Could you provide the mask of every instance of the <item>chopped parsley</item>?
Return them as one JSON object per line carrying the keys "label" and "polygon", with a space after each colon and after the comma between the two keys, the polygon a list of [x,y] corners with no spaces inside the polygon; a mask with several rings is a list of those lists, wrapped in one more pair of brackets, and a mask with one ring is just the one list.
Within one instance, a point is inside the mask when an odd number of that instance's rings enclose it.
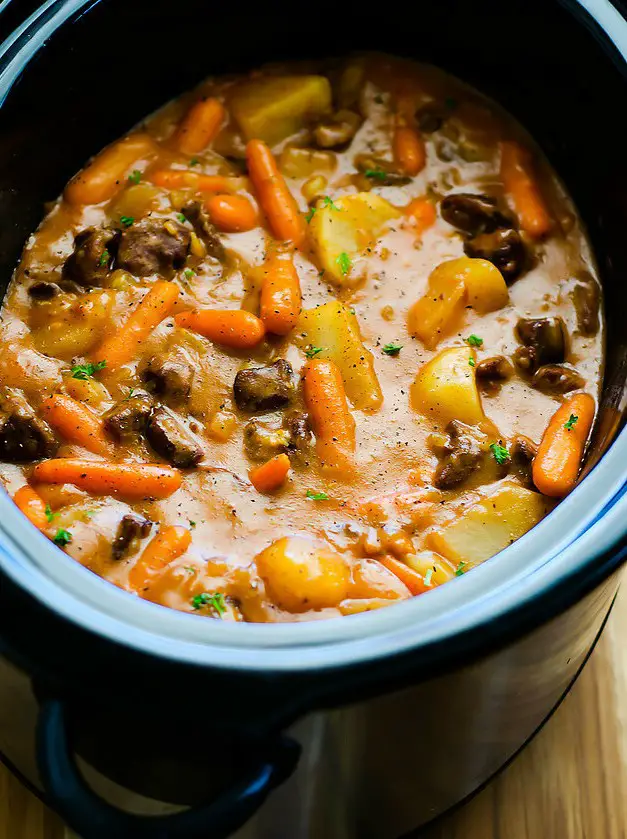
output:
{"label": "chopped parsley", "polygon": [[467,563],[464,561],[460,561],[455,571],[455,576],[461,576],[465,573],[464,569]]}
{"label": "chopped parsley", "polygon": [[131,399],[135,391],[135,388],[133,387],[129,387],[129,391],[125,398],[125,401]]}
{"label": "chopped parsley", "polygon": [[205,592],[197,595],[192,598],[192,606],[196,611],[206,606],[214,610],[220,618],[226,611],[224,600],[224,595],[221,593],[211,593]]}
{"label": "chopped parsley", "polygon": [[120,218],[120,223],[126,228],[130,227],[134,222],[135,218],[131,216],[122,215]]}
{"label": "chopped parsley", "polygon": [[186,279],[190,280],[196,273],[193,269],[188,267],[183,272]]}
{"label": "chopped parsley", "polygon": [[316,207],[311,207],[305,216],[306,223],[310,223],[316,211]]}
{"label": "chopped parsley", "polygon": [[80,380],[86,380],[92,377],[97,372],[105,368],[106,366],[106,360],[102,360],[94,364],[90,362],[73,366],[71,370],[71,374],[72,378]]}
{"label": "chopped parsley", "polygon": [[110,259],[110,253],[106,248],[102,253],[99,259],[98,263],[98,267],[103,267],[108,264]]}
{"label": "chopped parsley", "polygon": [[389,356],[395,356],[399,355],[400,351],[404,346],[398,342],[392,342],[385,345],[382,349],[383,353]]}
{"label": "chopped parsley", "polygon": [[128,178],[128,181],[133,184],[137,184],[140,182],[142,174],[140,170],[135,169]]}
{"label": "chopped parsley", "polygon": [[324,501],[329,499],[328,495],[325,491],[316,492],[312,490],[307,490],[306,495],[307,498],[314,501]]}
{"label": "chopped parsley", "polygon": [[432,583],[433,568],[429,568],[425,574],[424,575],[424,582],[425,586],[430,587],[431,587]]}
{"label": "chopped parsley", "polygon": [[64,547],[69,544],[72,540],[72,536],[70,532],[64,529],[59,528],[53,539],[54,543],[60,547]]}
{"label": "chopped parsley", "polygon": [[503,446],[499,443],[491,443],[490,447],[495,459],[499,465],[503,464],[508,460],[510,456],[508,450]]}
{"label": "chopped parsley", "polygon": [[466,340],[469,345],[473,347],[480,347],[483,345],[484,341],[482,338],[472,333]]}
{"label": "chopped parsley", "polygon": [[366,169],[364,172],[365,177],[374,180],[378,180],[383,181],[388,177],[388,173],[381,169]]}
{"label": "chopped parsley", "polygon": [[187,220],[186,216],[182,213],[178,213],[177,212],[176,217],[179,222],[183,224],[187,222]]}
{"label": "chopped parsley", "polygon": [[340,209],[329,196],[325,196],[323,199],[323,204],[325,207],[329,207],[331,210],[339,212],[341,210]]}
{"label": "chopped parsley", "polygon": [[191,529],[195,528],[197,523],[193,520],[188,520]]}
{"label": "chopped parsley", "polygon": [[351,260],[349,256],[346,252],[341,252],[338,256],[335,261],[339,267],[341,272],[344,276],[348,274],[351,270],[352,264]]}
{"label": "chopped parsley", "polygon": [[579,419],[577,415],[571,414],[570,415],[570,416],[566,423],[564,424],[564,428],[569,431],[573,429],[573,428],[576,424],[578,420]]}
{"label": "chopped parsley", "polygon": [[193,167],[194,166],[198,165],[200,161],[199,160],[197,157],[192,157],[189,162],[189,165]]}
{"label": "chopped parsley", "polygon": [[323,351],[324,349],[323,347],[309,346],[305,351],[307,358],[313,358]]}
{"label": "chopped parsley", "polygon": [[48,522],[50,523],[53,521],[57,514],[53,512],[50,506],[50,504],[46,504],[45,509],[45,515]]}
{"label": "chopped parsley", "polygon": [[473,367],[473,369],[476,365],[475,359],[471,356],[468,361],[469,366]]}

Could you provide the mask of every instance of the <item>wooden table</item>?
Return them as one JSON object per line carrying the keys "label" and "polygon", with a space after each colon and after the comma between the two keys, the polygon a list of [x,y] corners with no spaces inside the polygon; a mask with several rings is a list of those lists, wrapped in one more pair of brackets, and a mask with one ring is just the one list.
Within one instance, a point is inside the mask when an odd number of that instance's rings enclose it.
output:
{"label": "wooden table", "polygon": [[[443,820],[426,832],[426,839],[627,839],[627,586],[624,586],[600,643],[572,692],[545,728],[519,758],[487,788],[463,808]],[[0,766],[0,839],[69,839],[57,817],[48,811],[5,770]]]}

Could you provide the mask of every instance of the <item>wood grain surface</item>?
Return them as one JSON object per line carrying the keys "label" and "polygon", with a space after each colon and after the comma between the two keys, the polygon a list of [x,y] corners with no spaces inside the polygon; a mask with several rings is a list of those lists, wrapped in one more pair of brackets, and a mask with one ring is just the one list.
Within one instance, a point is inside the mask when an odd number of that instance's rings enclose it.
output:
{"label": "wood grain surface", "polygon": [[[517,760],[482,792],[462,808],[443,819],[424,833],[425,839],[627,839],[627,587],[623,587],[602,638],[574,689],[548,724]],[[61,822],[4,769],[0,767],[0,839],[70,839]]]}

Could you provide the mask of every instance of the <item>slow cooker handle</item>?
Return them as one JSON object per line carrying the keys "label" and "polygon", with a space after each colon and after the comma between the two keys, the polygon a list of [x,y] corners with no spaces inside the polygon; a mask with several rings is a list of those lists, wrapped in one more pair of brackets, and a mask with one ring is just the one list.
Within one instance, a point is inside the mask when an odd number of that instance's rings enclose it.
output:
{"label": "slow cooker handle", "polygon": [[286,780],[296,768],[300,754],[300,746],[290,738],[280,735],[268,745],[268,756],[240,781],[210,803],[168,816],[142,816],[125,812],[104,801],[86,784],[79,771],[69,741],[65,708],[61,700],[52,698],[43,700],[39,712],[36,743],[39,774],[51,805],[75,832],[85,839],[199,839],[226,839],[252,817],[272,790]]}

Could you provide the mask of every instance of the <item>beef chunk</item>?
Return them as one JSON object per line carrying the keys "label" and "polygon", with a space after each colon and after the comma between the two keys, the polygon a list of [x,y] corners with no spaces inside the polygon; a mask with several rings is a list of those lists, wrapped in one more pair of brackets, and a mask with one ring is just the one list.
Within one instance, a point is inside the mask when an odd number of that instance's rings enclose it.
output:
{"label": "beef chunk", "polygon": [[289,431],[283,427],[281,417],[275,417],[254,418],[248,421],[244,427],[244,445],[247,456],[253,461],[264,462],[278,454],[288,452],[291,440]]}
{"label": "beef chunk", "polygon": [[354,160],[354,165],[363,176],[369,186],[400,186],[405,185],[412,180],[405,175],[396,171],[390,162],[380,158],[375,157],[369,154],[358,154]]}
{"label": "beef chunk", "polygon": [[314,135],[317,146],[324,149],[341,147],[347,145],[354,137],[362,121],[360,116],[353,111],[347,110],[340,110],[331,116],[327,117],[318,124],[314,131]]}
{"label": "beef chunk", "polygon": [[448,118],[450,111],[441,106],[436,103],[430,103],[425,105],[416,112],[416,119],[421,132],[424,134],[430,134],[440,130]]}
{"label": "beef chunk", "polygon": [[195,372],[191,358],[179,347],[166,353],[156,355],[151,358],[143,373],[143,377],[154,392],[173,404],[179,404],[187,400],[190,394]]}
{"label": "beef chunk", "polygon": [[152,522],[135,514],[125,514],[119,524],[116,536],[112,544],[112,557],[116,560],[120,560],[127,554],[132,543],[148,535],[152,526]]}
{"label": "beef chunk", "polygon": [[292,411],[285,415],[283,421],[283,427],[288,432],[289,440],[287,452],[292,460],[305,460],[312,443],[313,437],[308,414],[301,411]]}
{"label": "beef chunk", "polygon": [[534,374],[532,380],[532,386],[537,389],[549,394],[564,394],[581,388],[585,385],[585,380],[574,368],[564,364],[550,364],[540,367]]}
{"label": "beef chunk", "polygon": [[599,328],[600,288],[598,282],[589,273],[585,272],[579,276],[571,294],[576,313],[578,330],[582,334],[588,336],[596,334]]}
{"label": "beef chunk", "polygon": [[172,220],[165,220],[147,218],[124,230],[121,235],[117,257],[117,266],[141,277],[156,274],[163,276],[170,276],[174,270],[183,267],[190,246],[190,231],[183,225]]}
{"label": "beef chunk", "polygon": [[528,259],[527,250],[520,234],[515,229],[500,229],[480,234],[466,241],[464,245],[464,253],[471,258],[480,258],[485,259],[495,265],[508,283],[513,282],[524,270]]}
{"label": "beef chunk", "polygon": [[523,435],[517,435],[512,441],[510,447],[510,458],[512,467],[524,485],[529,487],[533,486],[532,475],[532,469],[533,461],[537,453],[537,446],[527,437]]}
{"label": "beef chunk", "polygon": [[534,372],[537,368],[547,364],[559,364],[565,360],[567,352],[567,332],[566,327],[562,319],[558,317],[549,317],[545,318],[522,318],[518,320],[516,327],[517,337],[524,346],[514,353],[514,359],[518,367],[524,372]]}
{"label": "beef chunk", "polygon": [[267,411],[286,407],[290,402],[294,394],[294,388],[293,371],[291,365],[283,359],[279,359],[269,366],[255,367],[242,370],[237,373],[233,388],[235,402],[240,409],[252,412]]}
{"label": "beef chunk", "polygon": [[203,452],[195,438],[179,417],[167,408],[160,406],[152,410],[145,431],[146,437],[151,446],[157,453],[174,466],[181,468],[190,468],[196,465],[203,457]]}
{"label": "beef chunk", "polygon": [[144,431],[149,416],[153,406],[152,400],[143,392],[118,403],[105,414],[103,419],[106,430],[117,439],[132,437]]}
{"label": "beef chunk", "polygon": [[486,450],[485,436],[461,422],[454,420],[445,427],[449,438],[440,451],[440,462],[436,470],[434,481],[435,486],[441,489],[452,489],[465,481],[480,464]]}
{"label": "beef chunk", "polygon": [[107,228],[86,228],[75,237],[73,253],[68,257],[63,266],[63,277],[76,283],[83,287],[100,286],[106,278],[118,249],[120,232]]}
{"label": "beef chunk", "polygon": [[503,381],[510,377],[512,373],[512,365],[506,357],[502,356],[494,356],[484,359],[476,364],[475,371],[477,378],[488,381]]}
{"label": "beef chunk", "polygon": [[29,462],[53,455],[57,447],[56,439],[51,429],[45,421],[37,416],[21,390],[5,387],[0,393],[0,459],[14,463]]}
{"label": "beef chunk", "polygon": [[207,249],[208,255],[218,260],[223,260],[225,256],[225,250],[216,228],[211,222],[208,214],[199,201],[191,201],[183,209],[183,214],[193,226],[197,235],[204,243]]}
{"label": "beef chunk", "polygon": [[489,195],[465,193],[455,193],[444,198],[440,205],[440,211],[443,219],[450,224],[465,233],[475,236],[485,233],[489,233],[501,228],[512,228],[512,217],[500,210],[494,198]]}

